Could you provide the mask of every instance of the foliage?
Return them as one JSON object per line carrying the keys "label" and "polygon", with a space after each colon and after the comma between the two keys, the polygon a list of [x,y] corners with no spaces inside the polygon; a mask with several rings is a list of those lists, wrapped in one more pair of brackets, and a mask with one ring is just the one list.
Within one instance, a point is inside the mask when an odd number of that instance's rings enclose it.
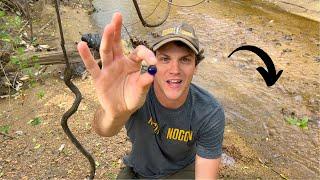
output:
{"label": "foliage", "polygon": [[308,124],[309,118],[307,117],[303,117],[302,119],[296,118],[298,117],[290,116],[292,117],[287,117],[286,120],[290,125],[295,125],[303,129],[307,129],[308,128]]}
{"label": "foliage", "polygon": [[4,49],[8,50],[12,50],[16,51],[22,41],[21,35],[20,37],[19,35],[19,31],[22,27],[23,21],[20,16],[13,14],[14,15],[7,14],[3,11],[0,11],[0,16],[1,20],[0,27],[0,40],[1,44],[3,44]]}
{"label": "foliage", "polygon": [[10,126],[8,125],[2,125],[4,126],[0,126],[0,132],[5,133],[3,134],[8,134],[9,132]]}
{"label": "foliage", "polygon": [[[26,43],[23,39],[23,31],[26,26],[26,21],[22,19],[19,15],[11,13],[11,14],[0,10],[0,42],[1,50],[10,53],[10,64],[14,66],[21,72],[25,74],[29,75],[31,85],[35,81],[35,77],[34,72],[39,69],[40,65],[38,63],[38,57],[36,56],[28,57],[26,54],[26,47],[28,47]],[[27,64],[35,64],[31,67]],[[6,64],[2,64],[3,66]]]}
{"label": "foliage", "polygon": [[110,172],[108,173],[105,174],[105,175],[107,179],[113,179],[111,180],[116,179],[117,175],[117,174]]}
{"label": "foliage", "polygon": [[38,117],[34,118],[29,121],[28,120],[28,124],[33,125],[31,126],[35,126],[38,125],[42,123],[42,119]]}
{"label": "foliage", "polygon": [[42,99],[45,95],[45,94],[44,90],[40,90],[37,94],[38,99]]}

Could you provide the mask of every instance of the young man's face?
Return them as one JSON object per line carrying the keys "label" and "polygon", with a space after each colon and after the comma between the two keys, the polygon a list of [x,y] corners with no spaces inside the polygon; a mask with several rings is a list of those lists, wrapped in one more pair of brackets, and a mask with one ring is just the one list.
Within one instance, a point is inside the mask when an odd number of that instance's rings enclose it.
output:
{"label": "young man's face", "polygon": [[196,57],[194,52],[190,48],[177,46],[174,42],[171,42],[166,44],[159,48],[156,52],[156,56],[158,60],[157,65],[157,72],[155,76],[154,85],[156,95],[158,99],[162,104],[171,108],[177,108],[183,104],[188,94],[189,86],[191,82],[196,69],[195,62]]}

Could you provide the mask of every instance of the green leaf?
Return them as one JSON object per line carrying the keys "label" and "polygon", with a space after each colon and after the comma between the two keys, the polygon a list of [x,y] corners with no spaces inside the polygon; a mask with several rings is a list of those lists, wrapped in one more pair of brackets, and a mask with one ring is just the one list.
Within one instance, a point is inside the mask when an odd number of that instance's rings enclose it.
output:
{"label": "green leaf", "polygon": [[33,119],[32,118],[29,122],[28,120],[28,124],[33,125],[31,126],[35,126],[38,125],[42,123],[42,119],[38,117],[37,117]]}
{"label": "green leaf", "polygon": [[2,125],[4,126],[0,126],[0,132],[5,133],[3,134],[8,134],[9,132],[10,126],[8,125]]}
{"label": "green leaf", "polygon": [[42,89],[41,92],[40,90],[37,94],[38,99],[42,99],[44,97],[45,93]]}
{"label": "green leaf", "polygon": [[11,42],[11,36],[6,32],[0,32],[0,40],[6,42]]}
{"label": "green leaf", "polygon": [[30,81],[30,87],[34,88],[36,85],[36,80],[32,79]]}
{"label": "green leaf", "polygon": [[0,11],[0,17],[1,17],[5,16],[5,12],[4,11]]}
{"label": "green leaf", "polygon": [[33,55],[31,58],[31,61],[34,62],[38,62],[39,61],[39,57],[37,55]]}
{"label": "green leaf", "polygon": [[39,63],[35,63],[34,66],[35,69],[40,69],[40,64]]}
{"label": "green leaf", "polygon": [[289,117],[286,119],[289,124],[291,125],[295,125],[303,129],[307,129],[308,127],[308,123],[309,119],[308,117],[304,117],[301,119],[295,118],[297,117]]}
{"label": "green leaf", "polygon": [[303,117],[300,121],[300,122],[299,126],[304,129],[306,129],[308,126],[308,121],[309,121],[308,117]]}
{"label": "green leaf", "polygon": [[20,17],[18,16],[16,16],[14,20],[14,22],[17,27],[21,26],[22,22]]}
{"label": "green leaf", "polygon": [[15,65],[19,65],[20,63],[20,62],[17,56],[11,56],[10,59],[10,63]]}
{"label": "green leaf", "polygon": [[291,125],[296,125],[298,121],[297,118],[293,117],[289,117],[288,119],[287,117],[287,122]]}
{"label": "green leaf", "polygon": [[25,48],[21,47],[20,46],[17,50],[17,54],[20,55],[24,54]]}

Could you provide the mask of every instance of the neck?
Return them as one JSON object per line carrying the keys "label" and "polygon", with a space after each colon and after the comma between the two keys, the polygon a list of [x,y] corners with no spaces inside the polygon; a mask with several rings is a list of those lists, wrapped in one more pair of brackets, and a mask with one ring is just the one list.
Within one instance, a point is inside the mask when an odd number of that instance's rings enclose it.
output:
{"label": "neck", "polygon": [[[184,94],[177,99],[172,100],[172,99],[167,98],[165,94],[164,93],[161,89],[156,87],[158,85],[154,84],[154,91],[157,99],[160,103],[163,106],[170,109],[177,109],[182,106],[185,102],[187,98],[188,94],[189,93],[182,93]],[[186,90],[189,91],[189,90],[190,89]]]}

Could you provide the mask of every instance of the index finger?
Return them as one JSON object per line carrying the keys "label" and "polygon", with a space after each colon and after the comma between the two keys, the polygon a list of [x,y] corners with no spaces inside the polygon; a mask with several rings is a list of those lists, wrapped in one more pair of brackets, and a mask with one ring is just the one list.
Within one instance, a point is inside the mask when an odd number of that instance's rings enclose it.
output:
{"label": "index finger", "polygon": [[94,59],[94,58],[91,53],[88,47],[86,42],[84,42],[82,41],[78,43],[77,47],[79,54],[81,57],[85,65],[87,70],[88,70],[94,80],[98,75],[99,77],[100,69],[98,65]]}

